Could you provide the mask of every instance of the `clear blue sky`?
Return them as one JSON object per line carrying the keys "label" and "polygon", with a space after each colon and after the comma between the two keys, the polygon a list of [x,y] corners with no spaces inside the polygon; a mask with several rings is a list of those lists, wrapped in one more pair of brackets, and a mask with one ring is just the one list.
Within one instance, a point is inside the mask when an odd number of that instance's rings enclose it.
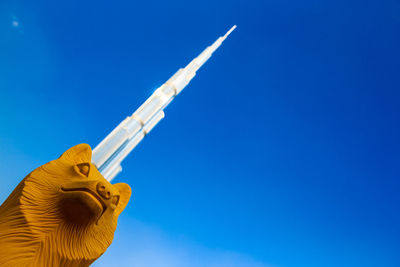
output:
{"label": "clear blue sky", "polygon": [[199,72],[192,82],[166,111],[166,117],[123,163],[124,170],[114,182],[128,182],[133,187],[133,197],[127,209],[121,216],[113,245],[95,266],[208,266],[316,266],[400,266],[400,141],[400,33],[400,2],[395,0],[278,1],[98,1],[2,0],[0,6],[0,202],[4,200],[21,179],[33,169],[57,157],[70,146],[85,142],[94,147],[114,127],[141,104],[161,84],[234,24],[238,25],[237,29]]}

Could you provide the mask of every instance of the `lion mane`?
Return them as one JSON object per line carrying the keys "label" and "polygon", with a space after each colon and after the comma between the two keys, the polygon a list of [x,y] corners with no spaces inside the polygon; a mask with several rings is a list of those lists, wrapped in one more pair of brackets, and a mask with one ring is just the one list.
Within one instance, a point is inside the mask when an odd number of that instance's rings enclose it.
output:
{"label": "lion mane", "polygon": [[128,203],[131,193],[129,185],[122,183],[111,185],[99,172],[91,162],[92,151],[89,145],[81,144],[71,148],[62,154],[59,158],[39,167],[25,177],[0,207],[0,266],[88,266],[104,253],[112,242],[117,223],[118,217]]}

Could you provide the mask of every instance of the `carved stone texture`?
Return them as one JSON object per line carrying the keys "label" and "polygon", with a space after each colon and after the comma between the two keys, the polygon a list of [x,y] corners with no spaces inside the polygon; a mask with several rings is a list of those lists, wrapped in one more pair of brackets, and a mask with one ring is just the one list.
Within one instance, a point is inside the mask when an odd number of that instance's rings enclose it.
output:
{"label": "carved stone texture", "polygon": [[86,144],[79,144],[66,151],[59,159],[50,162],[36,169],[25,177],[0,207],[0,266],[88,266],[106,251],[113,239],[118,217],[128,203],[131,193],[129,185],[122,183],[111,185],[91,163],[91,147]]}

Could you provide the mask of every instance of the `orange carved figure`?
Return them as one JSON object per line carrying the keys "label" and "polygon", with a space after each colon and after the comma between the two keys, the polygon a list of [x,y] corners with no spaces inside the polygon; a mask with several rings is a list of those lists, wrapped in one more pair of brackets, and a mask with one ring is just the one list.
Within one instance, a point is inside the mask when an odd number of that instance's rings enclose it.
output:
{"label": "orange carved figure", "polygon": [[91,147],[86,144],[80,144],[66,151],[61,157],[38,168],[25,177],[0,207],[0,266],[88,266],[106,251],[113,239],[118,217],[128,203],[131,193],[129,185],[122,183],[111,185],[91,163]]}

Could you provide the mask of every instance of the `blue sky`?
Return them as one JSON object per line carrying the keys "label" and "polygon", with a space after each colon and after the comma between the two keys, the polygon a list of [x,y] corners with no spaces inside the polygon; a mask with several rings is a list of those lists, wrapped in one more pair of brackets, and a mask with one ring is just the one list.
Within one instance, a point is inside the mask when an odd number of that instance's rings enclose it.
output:
{"label": "blue sky", "polygon": [[400,3],[394,0],[374,1],[292,1],[93,1],[5,0],[0,2],[0,172],[0,201],[4,200],[21,179],[33,169],[57,157],[71,146],[85,142],[94,147],[123,119],[134,111],[155,89],[234,24],[238,25],[237,29],[198,73],[192,82],[166,111],[166,117],[123,163],[124,170],[114,181],[130,183],[134,196],[120,219],[113,244],[94,266],[255,266],[400,266],[400,180],[400,104],[400,34]]}

